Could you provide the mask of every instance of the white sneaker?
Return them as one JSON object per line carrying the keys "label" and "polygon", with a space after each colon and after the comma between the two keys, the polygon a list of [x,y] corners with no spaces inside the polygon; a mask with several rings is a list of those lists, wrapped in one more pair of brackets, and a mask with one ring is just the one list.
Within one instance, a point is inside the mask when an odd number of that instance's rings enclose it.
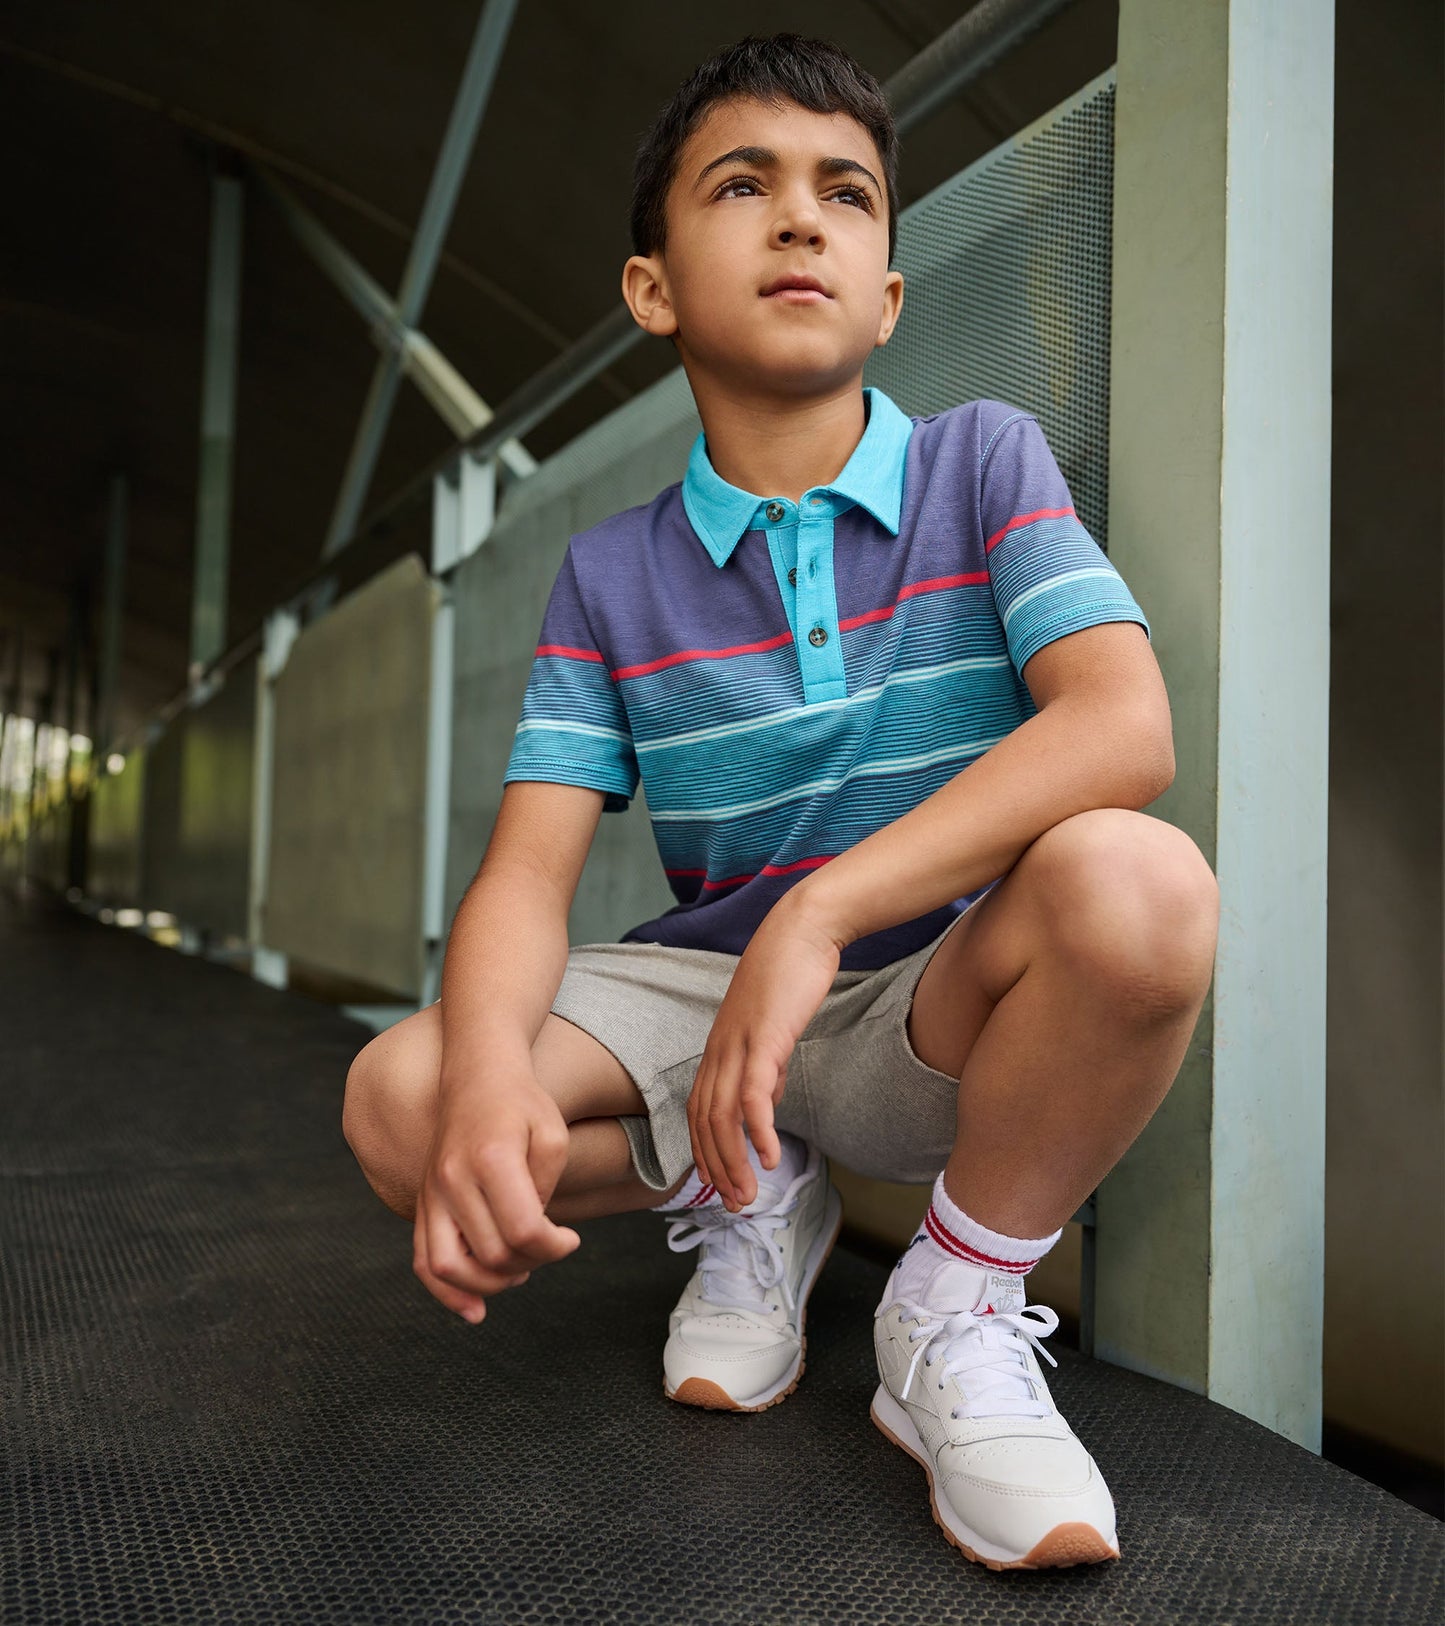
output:
{"label": "white sneaker", "polygon": [[677,1253],[700,1247],[700,1262],[670,1317],[669,1335],[664,1351],[664,1390],[669,1399],[706,1408],[756,1412],[785,1399],[801,1378],[806,1344],[803,1329],[808,1296],[841,1228],[842,1201],[830,1182],[822,1153],[811,1147],[805,1169],[774,1194],[763,1175],[752,1211],[734,1215],[721,1206],[692,1211],[669,1224],[669,1247]]}
{"label": "white sneaker", "polygon": [[[1061,1567],[1119,1557],[1114,1502],[1094,1460],[1055,1407],[1034,1351],[1058,1365],[1038,1342],[1058,1328],[1058,1314],[1042,1305],[1025,1306],[1024,1278],[945,1260],[915,1297],[898,1293],[896,1267],[875,1316],[875,1349],[881,1382],[870,1409],[873,1421],[886,1436],[920,1462],[928,1476],[933,1516],[947,1538],[970,1558],[993,1569]],[[951,1314],[924,1307],[928,1302],[961,1306]]]}

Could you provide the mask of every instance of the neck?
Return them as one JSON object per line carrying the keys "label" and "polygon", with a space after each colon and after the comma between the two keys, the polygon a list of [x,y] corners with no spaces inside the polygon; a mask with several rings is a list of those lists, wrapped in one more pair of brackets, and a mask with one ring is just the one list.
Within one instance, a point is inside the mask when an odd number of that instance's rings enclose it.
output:
{"label": "neck", "polygon": [[795,502],[811,487],[829,484],[841,473],[862,437],[865,427],[864,396],[857,376],[831,394],[802,403],[795,398],[764,397],[740,398],[694,384],[694,393],[704,430],[708,455],[715,472],[730,484],[761,497],[782,497]]}

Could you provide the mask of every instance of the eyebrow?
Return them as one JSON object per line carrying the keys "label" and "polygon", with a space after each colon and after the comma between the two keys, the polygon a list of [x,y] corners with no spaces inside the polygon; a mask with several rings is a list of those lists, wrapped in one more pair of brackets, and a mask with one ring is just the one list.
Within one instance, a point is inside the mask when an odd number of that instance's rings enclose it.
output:
{"label": "eyebrow", "polygon": [[[774,150],[757,146],[745,145],[733,149],[710,162],[698,175],[694,185],[699,185],[714,170],[729,163],[738,162],[757,168],[775,168],[779,162],[778,154]],[[866,177],[881,195],[883,189],[871,172],[855,160],[843,157],[825,157],[818,160],[817,171],[820,176],[856,174]]]}

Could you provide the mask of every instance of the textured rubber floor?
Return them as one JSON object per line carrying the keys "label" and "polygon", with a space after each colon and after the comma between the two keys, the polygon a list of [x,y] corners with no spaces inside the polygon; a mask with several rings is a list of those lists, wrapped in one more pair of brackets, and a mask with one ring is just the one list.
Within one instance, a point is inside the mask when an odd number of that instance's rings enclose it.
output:
{"label": "textured rubber floor", "polygon": [[786,1403],[755,1416],[709,1412],[668,1402],[659,1381],[668,1313],[690,1271],[648,1213],[586,1224],[580,1253],[499,1299],[476,1329],[431,1301],[411,1274],[409,1229],[373,1198],[339,1132],[344,1071],[368,1034],[326,1008],[68,913],[0,898],[0,1484],[0,1620],[8,1623],[303,1622],[930,1623],[1389,1623],[1434,1622],[1445,1616],[1439,1522],[1217,1404],[1057,1347],[1050,1382],[1059,1404],[1106,1474],[1119,1512],[1120,1561],[1053,1571],[992,1573],[946,1543],[930,1515],[925,1475],[873,1427],[870,1317],[886,1272],[839,1246],[810,1302],[808,1374]]}

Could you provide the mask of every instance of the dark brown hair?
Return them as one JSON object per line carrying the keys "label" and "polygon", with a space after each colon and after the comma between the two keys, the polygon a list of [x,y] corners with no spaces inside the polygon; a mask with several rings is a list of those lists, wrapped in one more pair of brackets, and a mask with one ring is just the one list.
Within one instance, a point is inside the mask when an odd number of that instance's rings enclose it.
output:
{"label": "dark brown hair", "polygon": [[890,266],[896,249],[898,204],[897,191],[898,140],[891,111],[877,81],[841,48],[825,40],[783,33],[768,37],[748,36],[697,67],[680,87],[648,131],[636,153],[631,211],[631,231],[634,253],[645,256],[665,252],[667,235],[665,205],[684,145],[710,108],[722,101],[749,98],[776,105],[788,101],[815,113],[847,113],[869,133],[881,158],[887,195]]}

